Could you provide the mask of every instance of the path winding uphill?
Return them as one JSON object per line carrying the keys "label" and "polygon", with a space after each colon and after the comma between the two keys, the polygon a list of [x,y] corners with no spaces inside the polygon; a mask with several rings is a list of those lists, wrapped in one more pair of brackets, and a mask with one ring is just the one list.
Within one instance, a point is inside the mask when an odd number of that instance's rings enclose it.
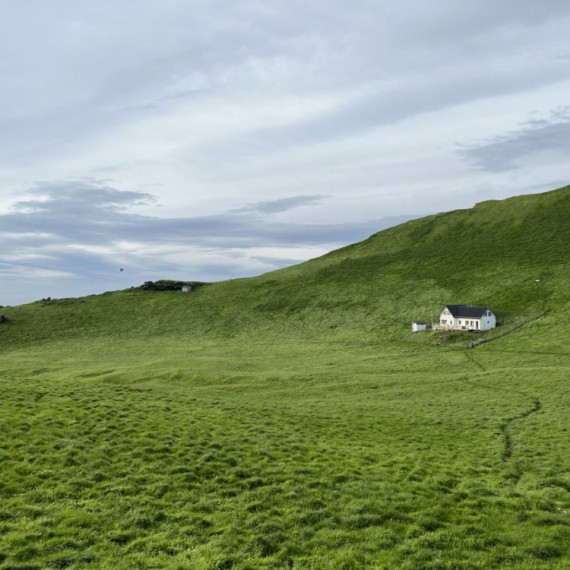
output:
{"label": "path winding uphill", "polygon": [[[474,364],[484,374],[476,373],[474,377],[463,377],[462,381],[482,387],[490,390],[511,393],[518,396],[522,396],[528,400],[532,400],[532,406],[513,417],[505,418],[500,425],[500,433],[503,437],[505,443],[502,458],[503,462],[507,463],[511,461],[515,446],[511,429],[511,425],[515,422],[522,420],[541,410],[542,406],[540,400],[530,395],[523,391],[501,385],[492,385],[488,382],[491,380],[487,368],[476,359],[471,352],[466,351],[465,356],[469,362]],[[487,378],[487,382],[485,383],[478,381],[478,377]]]}

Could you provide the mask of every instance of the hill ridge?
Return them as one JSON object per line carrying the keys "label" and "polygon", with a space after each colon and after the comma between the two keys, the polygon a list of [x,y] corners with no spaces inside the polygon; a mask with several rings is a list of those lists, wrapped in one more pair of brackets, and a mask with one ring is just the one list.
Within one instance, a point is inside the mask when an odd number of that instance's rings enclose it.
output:
{"label": "hill ridge", "polygon": [[76,299],[45,301],[3,309],[11,321],[9,326],[0,327],[0,340],[4,346],[76,335],[127,334],[151,336],[179,334],[225,336],[268,334],[305,335],[344,332],[389,338],[408,327],[412,320],[427,319],[447,303],[470,303],[492,307],[505,311],[557,311],[568,303],[567,267],[570,262],[570,186],[550,192],[479,203],[473,208],[441,213],[410,221],[377,233],[358,243],[349,245],[307,262],[251,278],[206,284],[190,294],[179,296],[174,293],[130,289]]}

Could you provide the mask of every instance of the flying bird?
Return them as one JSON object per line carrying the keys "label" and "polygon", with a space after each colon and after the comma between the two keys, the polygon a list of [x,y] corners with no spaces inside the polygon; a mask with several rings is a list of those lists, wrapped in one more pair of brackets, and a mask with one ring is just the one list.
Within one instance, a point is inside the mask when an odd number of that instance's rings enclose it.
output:
{"label": "flying bird", "polygon": [[120,268],[120,272],[124,272],[124,269],[122,268]]}

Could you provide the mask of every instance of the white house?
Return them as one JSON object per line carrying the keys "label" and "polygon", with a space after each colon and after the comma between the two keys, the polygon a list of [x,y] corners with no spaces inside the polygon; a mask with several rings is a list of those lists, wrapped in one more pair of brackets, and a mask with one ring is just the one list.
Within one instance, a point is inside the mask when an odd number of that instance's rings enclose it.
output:
{"label": "white house", "polygon": [[192,287],[187,285],[183,286],[182,287],[182,292],[190,292],[192,291]]}
{"label": "white house", "polygon": [[413,321],[412,326],[412,328],[413,332],[417,332],[422,330],[426,330],[427,326],[427,323],[422,321]]}
{"label": "white house", "polygon": [[477,307],[462,305],[446,305],[440,313],[440,325],[433,327],[442,330],[475,331],[484,331],[497,327],[497,318],[493,311],[488,307]]}

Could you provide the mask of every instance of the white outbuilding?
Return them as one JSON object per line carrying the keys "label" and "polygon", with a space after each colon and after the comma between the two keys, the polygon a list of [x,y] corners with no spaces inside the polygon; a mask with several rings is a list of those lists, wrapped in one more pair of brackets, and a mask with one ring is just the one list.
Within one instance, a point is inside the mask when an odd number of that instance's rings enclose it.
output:
{"label": "white outbuilding", "polygon": [[426,330],[427,326],[427,323],[423,321],[413,321],[412,325],[412,329],[414,333],[419,331]]}

